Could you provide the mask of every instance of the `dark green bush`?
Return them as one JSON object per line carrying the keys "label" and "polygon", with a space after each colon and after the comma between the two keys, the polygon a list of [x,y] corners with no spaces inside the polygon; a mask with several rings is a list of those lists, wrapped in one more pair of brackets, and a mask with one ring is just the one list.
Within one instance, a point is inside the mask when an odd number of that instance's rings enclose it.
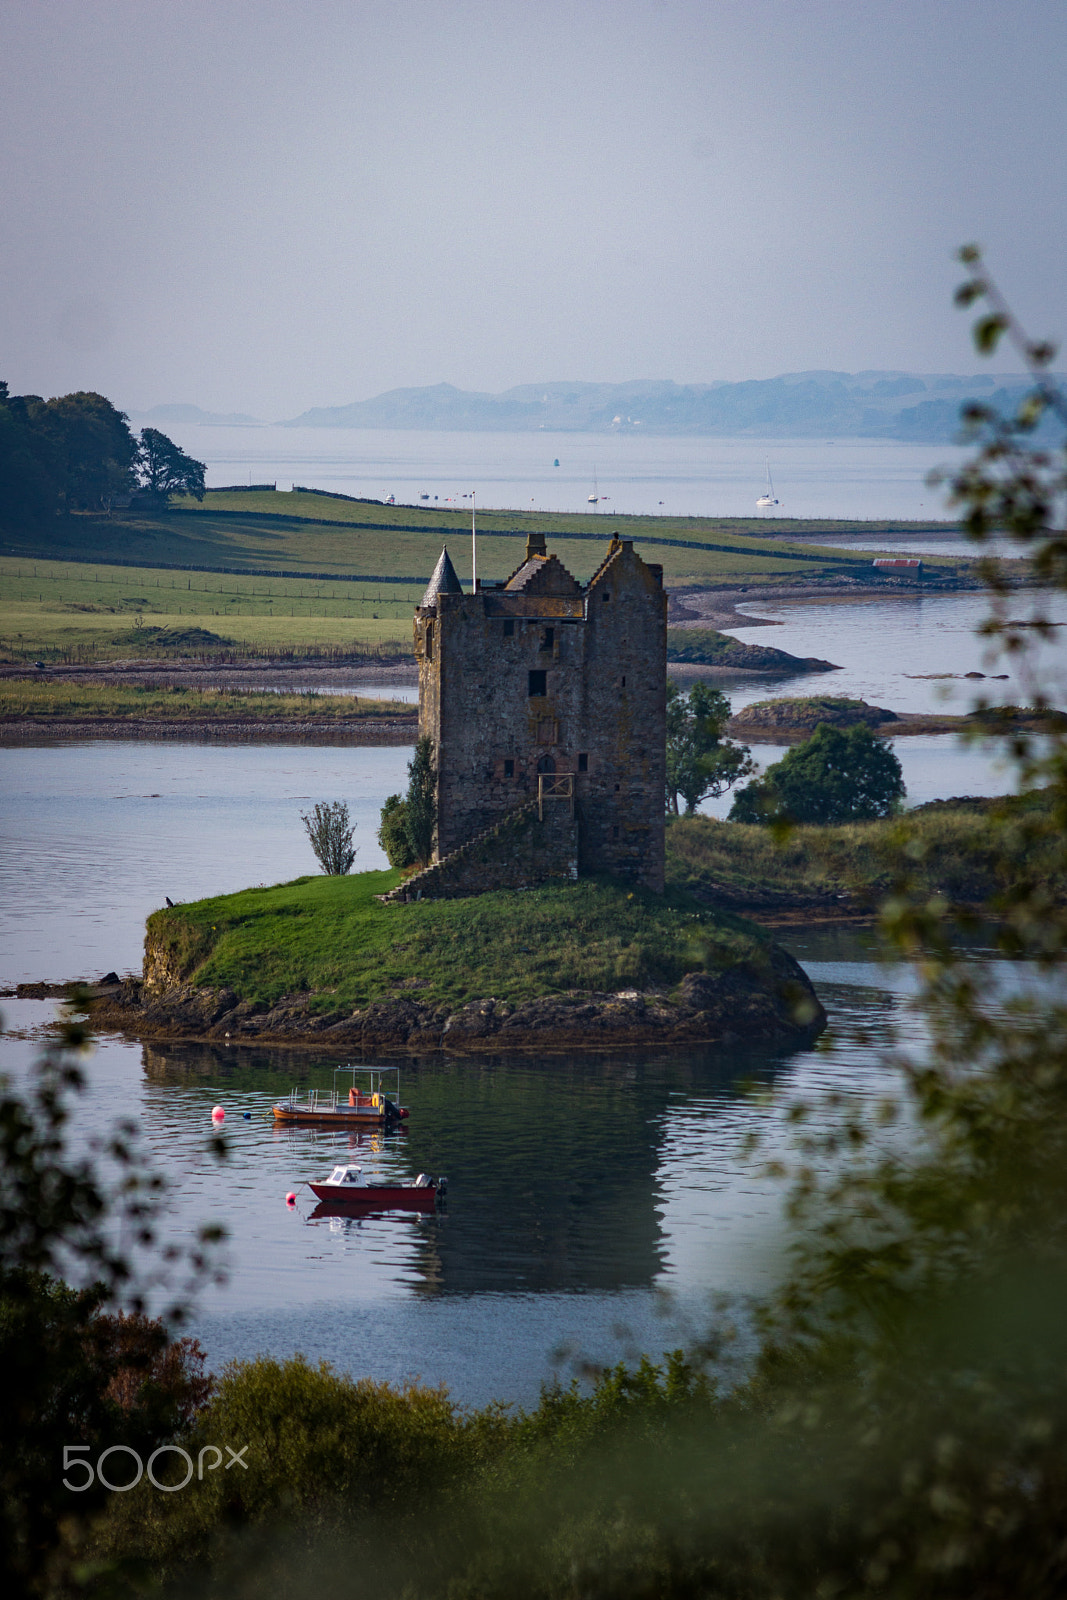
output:
{"label": "dark green bush", "polygon": [[785,756],[737,794],[730,811],[731,822],[756,823],[783,820],[800,824],[832,824],[875,819],[889,816],[906,794],[900,763],[892,749],[863,723],[844,730],[820,723],[811,737],[789,750]]}
{"label": "dark green bush", "polygon": [[391,867],[402,871],[415,863],[415,855],[409,838],[407,825],[408,809],[406,800],[398,793],[387,797],[380,814],[380,823],[377,837]]}

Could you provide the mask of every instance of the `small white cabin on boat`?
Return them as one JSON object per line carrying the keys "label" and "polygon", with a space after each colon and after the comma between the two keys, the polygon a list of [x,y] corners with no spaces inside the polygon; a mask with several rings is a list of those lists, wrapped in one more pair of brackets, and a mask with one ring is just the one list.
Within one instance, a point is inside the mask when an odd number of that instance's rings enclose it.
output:
{"label": "small white cabin on boat", "polygon": [[366,1186],[361,1167],[357,1165],[350,1165],[341,1164],[334,1167],[329,1179],[325,1181],[331,1185],[346,1186],[344,1187]]}

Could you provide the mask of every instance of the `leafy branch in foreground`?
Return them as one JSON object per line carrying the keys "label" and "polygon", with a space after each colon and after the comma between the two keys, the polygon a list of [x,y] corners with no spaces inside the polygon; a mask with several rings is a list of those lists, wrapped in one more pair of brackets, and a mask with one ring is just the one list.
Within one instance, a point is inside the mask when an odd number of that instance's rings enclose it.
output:
{"label": "leafy branch in foreground", "polygon": [[[5,1376],[0,1395],[0,1575],[6,1596],[68,1593],[88,1522],[101,1510],[105,1491],[76,1495],[63,1486],[64,1448],[73,1444],[152,1449],[187,1424],[211,1391],[195,1340],[173,1341],[167,1327],[185,1321],[191,1297],[203,1282],[220,1278],[217,1253],[223,1230],[205,1225],[186,1246],[165,1239],[166,1195],[163,1181],[145,1160],[135,1124],[125,1119],[79,1156],[71,1146],[71,1127],[87,1085],[77,1058],[89,1048],[89,994],[76,992],[65,1007],[56,1032],[33,1071],[24,1095],[0,1080],[0,1368]],[[164,1321],[148,1316],[150,1300],[165,1297]]]}
{"label": "leafy branch in foreground", "polygon": [[[419,1401],[430,1427],[408,1433],[420,1492],[390,1501],[395,1455],[358,1452],[355,1464],[388,1462],[339,1506],[324,1505],[346,1414],[332,1397],[313,1408],[303,1397],[335,1387],[305,1370],[236,1372],[222,1400],[270,1427],[272,1479],[219,1510],[204,1498],[160,1497],[126,1533],[130,1547],[204,1551],[211,1566],[185,1575],[189,1592],[237,1600],[263,1593],[298,1600],[358,1584],[366,1597],[471,1600],[694,1600],[1017,1600],[1057,1600],[1067,1589],[1067,1366],[1067,996],[1067,907],[1055,888],[1067,872],[1067,737],[1054,726],[1043,744],[1003,735],[1024,782],[1044,785],[1042,805],[1008,804],[999,818],[999,858],[980,929],[984,950],[1023,959],[977,965],[958,944],[966,912],[922,872],[925,835],[900,818],[896,880],[883,908],[883,929],[919,977],[920,1043],[896,1054],[906,1093],[873,1106],[847,1085],[831,1132],[809,1131],[810,1109],[791,1106],[801,1157],[793,1195],[797,1259],[782,1292],[765,1311],[747,1382],[723,1394],[680,1359],[603,1379],[593,1397],[555,1389],[526,1417],[476,1414],[469,1456],[452,1420]],[[1065,534],[1051,483],[1062,467],[1037,460],[1016,435],[1018,470],[1043,487],[1045,513],[1026,516],[1035,562]],[[389,1414],[383,1444],[396,1451],[402,1417],[384,1397],[365,1392],[340,1403]],[[1005,509],[1017,504],[1008,458],[993,457]],[[1034,629],[989,635],[1029,655]],[[1050,562],[1048,579],[1067,589],[1067,569]],[[1001,524],[978,488],[980,515]],[[247,1543],[226,1542],[243,1517]]]}
{"label": "leafy branch in foreground", "polygon": [[[1067,398],[1048,371],[1058,349],[1051,341],[1032,339],[1020,325],[984,264],[979,249],[971,244],[959,252],[970,275],[956,292],[957,304],[967,307],[981,302],[985,307],[973,330],[978,352],[991,355],[1003,336],[1009,339],[1028,368],[1034,385],[1013,415],[1005,416],[989,405],[972,401],[961,410],[964,424],[978,451],[958,472],[933,474],[932,483],[948,483],[951,504],[962,508],[965,530],[979,545],[999,535],[1005,535],[1029,557],[1034,578],[1059,590],[1067,588],[1067,535],[1064,524],[1067,495],[1067,459],[1061,442],[1057,448],[1037,448],[1034,436],[1043,423],[1067,427]],[[993,615],[982,629],[987,636],[1000,638],[1005,650],[1025,655],[1027,640],[1021,627],[1007,618],[1002,604],[1011,591],[1010,582],[997,562],[985,561],[980,571],[995,600]],[[1038,615],[1024,624],[1033,633],[1048,635],[1048,618]]]}
{"label": "leafy branch in foreground", "polygon": [[[837,1580],[850,1591],[958,1595],[1057,1594],[1067,1582],[1061,1511],[1067,1491],[1067,1387],[1062,1360],[1067,1322],[1067,914],[1061,890],[1067,865],[1067,742],[1060,719],[1049,718],[1039,738],[1005,716],[999,735],[1023,789],[1041,788],[1041,805],[1004,804],[996,816],[1003,872],[980,914],[925,886],[928,844],[905,818],[898,827],[899,867],[880,919],[888,942],[921,979],[918,1006],[927,1032],[923,1048],[897,1054],[906,1092],[902,1101],[846,1110],[830,1136],[802,1135],[809,1108],[796,1104],[802,1159],[792,1205],[799,1228],[796,1267],[772,1317],[760,1367],[766,1396],[802,1378],[805,1405],[823,1408],[824,1448],[868,1461],[879,1489],[852,1530],[852,1563],[837,1564]],[[1067,400],[1045,372],[1054,348],[1026,338],[972,248],[962,254],[972,273],[957,300],[989,305],[974,329],[977,347],[988,354],[1004,333],[1013,338],[1036,376],[1033,393],[1012,418],[975,404],[964,412],[979,452],[951,480],[951,495],[976,541],[1004,535],[1025,548],[1044,588],[1026,611],[1011,581],[993,561],[983,565],[993,609],[981,632],[1028,677],[1035,707],[1050,704],[1049,661],[1034,646],[1053,637],[1046,596],[1067,589],[1066,447],[1037,448],[1032,437],[1042,418],[1067,423]],[[959,947],[963,930],[1012,962],[976,961]]]}
{"label": "leafy branch in foreground", "polygon": [[[134,1121],[121,1118],[106,1138],[90,1141],[84,1157],[70,1149],[69,1127],[87,1083],[78,1059],[91,1047],[91,995],[75,990],[63,1009],[54,1037],[43,1050],[24,1098],[0,1079],[0,1277],[23,1270],[65,1277],[74,1265],[83,1279],[97,1286],[104,1300],[143,1314],[151,1297],[167,1289],[172,1297],[162,1313],[168,1322],[184,1321],[190,1293],[215,1271],[214,1248],[223,1236],[220,1228],[204,1227],[191,1247],[161,1242],[166,1208],[164,1179],[146,1163]],[[224,1140],[215,1136],[212,1146],[219,1157],[225,1153]],[[102,1175],[102,1164],[115,1173],[111,1182]],[[139,1251],[146,1255],[139,1265],[134,1256]]]}

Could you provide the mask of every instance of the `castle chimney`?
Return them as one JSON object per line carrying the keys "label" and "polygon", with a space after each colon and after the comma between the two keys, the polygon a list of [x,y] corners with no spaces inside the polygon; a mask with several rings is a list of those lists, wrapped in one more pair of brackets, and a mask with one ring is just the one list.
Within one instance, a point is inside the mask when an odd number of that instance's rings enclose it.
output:
{"label": "castle chimney", "polygon": [[545,535],[541,533],[529,533],[527,538],[526,555],[527,560],[537,557],[545,558],[547,553]]}

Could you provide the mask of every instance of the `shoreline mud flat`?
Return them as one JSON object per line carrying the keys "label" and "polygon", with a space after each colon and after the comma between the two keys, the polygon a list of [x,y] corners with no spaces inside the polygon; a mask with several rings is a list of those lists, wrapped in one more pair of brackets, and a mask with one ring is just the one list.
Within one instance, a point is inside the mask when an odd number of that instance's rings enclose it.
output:
{"label": "shoreline mud flat", "polygon": [[263,720],[183,719],[168,720],[89,718],[22,718],[0,719],[0,747],[24,745],[34,746],[90,740],[117,741],[140,740],[183,742],[262,743],[365,747],[414,745],[417,733],[417,716],[392,719],[348,719],[330,723],[318,718],[303,720],[275,719]]}
{"label": "shoreline mud flat", "polygon": [[294,661],[267,657],[246,658],[242,663],[201,661],[178,657],[79,663],[51,663],[40,669],[26,663],[0,663],[0,680],[23,680],[45,682],[56,679],[94,685],[135,687],[160,685],[194,688],[217,687],[229,689],[276,689],[282,685],[328,693],[368,684],[402,687],[418,686],[418,673],[414,658],[393,658],[371,665],[361,658],[350,662],[302,658]]}
{"label": "shoreline mud flat", "polygon": [[888,579],[870,582],[849,578],[831,578],[803,583],[719,585],[705,588],[676,588],[669,591],[669,627],[674,628],[710,628],[726,632],[739,629],[782,626],[781,621],[739,611],[739,605],[776,605],[781,601],[821,603],[844,603],[907,598],[920,598],[924,595],[972,592],[983,588],[979,579],[955,575],[950,578]]}
{"label": "shoreline mud flat", "polygon": [[[120,688],[175,688],[351,694],[373,689],[377,699],[390,687],[417,688],[419,671],[413,658],[395,656],[376,661],[360,656],[345,660],[255,658],[234,662],[174,658],[45,665],[0,663],[0,680],[109,686]],[[191,716],[179,719],[29,715],[0,716],[0,746],[41,744],[54,741],[138,739],[374,746],[413,744],[418,718],[413,705],[410,716],[323,719]],[[744,613],[737,606],[780,602],[853,603],[980,587],[976,581],[956,578],[950,581],[863,584],[849,579],[770,586],[761,584],[677,589],[670,592],[669,628],[680,631],[712,629],[719,632],[781,626],[780,621]],[[743,684],[782,677],[787,668],[778,660],[764,666],[669,660],[669,676],[683,686],[701,680]],[[893,734],[948,733],[964,725],[951,717],[921,717],[900,715]],[[738,727],[737,734],[764,741],[769,735]],[[793,673],[816,668],[798,659]],[[756,653],[760,647],[738,645],[737,649]],[[832,663],[817,664],[826,671]]]}
{"label": "shoreline mud flat", "polygon": [[[936,735],[948,733],[981,732],[992,734],[999,730],[991,726],[987,729],[976,728],[976,719],[968,715],[944,715],[902,712],[894,714],[892,721],[872,720],[868,725],[882,737],[888,740],[916,735]],[[817,723],[783,721],[775,724],[762,726],[749,719],[745,713],[740,713],[725,725],[729,736],[749,744],[769,743],[775,745],[798,743],[810,738]],[[1031,719],[1018,719],[1013,726],[1041,732],[1044,725],[1038,717]],[[819,719],[836,725],[832,716],[828,715]],[[855,717],[848,725],[867,721],[862,717]]]}
{"label": "shoreline mud flat", "polygon": [[[363,747],[400,747],[414,745],[417,733],[417,714],[406,718],[338,721],[274,719],[266,720],[180,719],[169,720],[88,718],[0,718],[0,748],[78,742],[86,740],[292,744]],[[1003,732],[995,726],[980,730],[972,716],[900,712],[889,722],[878,723],[878,731],[886,738],[952,733]],[[809,738],[814,728],[808,723],[783,721],[760,727],[740,714],[726,725],[729,736],[750,743],[790,744]],[[702,680],[760,681],[770,675],[764,672],[686,663],[670,668],[670,677],[683,686]],[[1013,726],[1036,732],[1044,731],[1045,724],[1037,714],[1032,718],[1019,718]]]}

